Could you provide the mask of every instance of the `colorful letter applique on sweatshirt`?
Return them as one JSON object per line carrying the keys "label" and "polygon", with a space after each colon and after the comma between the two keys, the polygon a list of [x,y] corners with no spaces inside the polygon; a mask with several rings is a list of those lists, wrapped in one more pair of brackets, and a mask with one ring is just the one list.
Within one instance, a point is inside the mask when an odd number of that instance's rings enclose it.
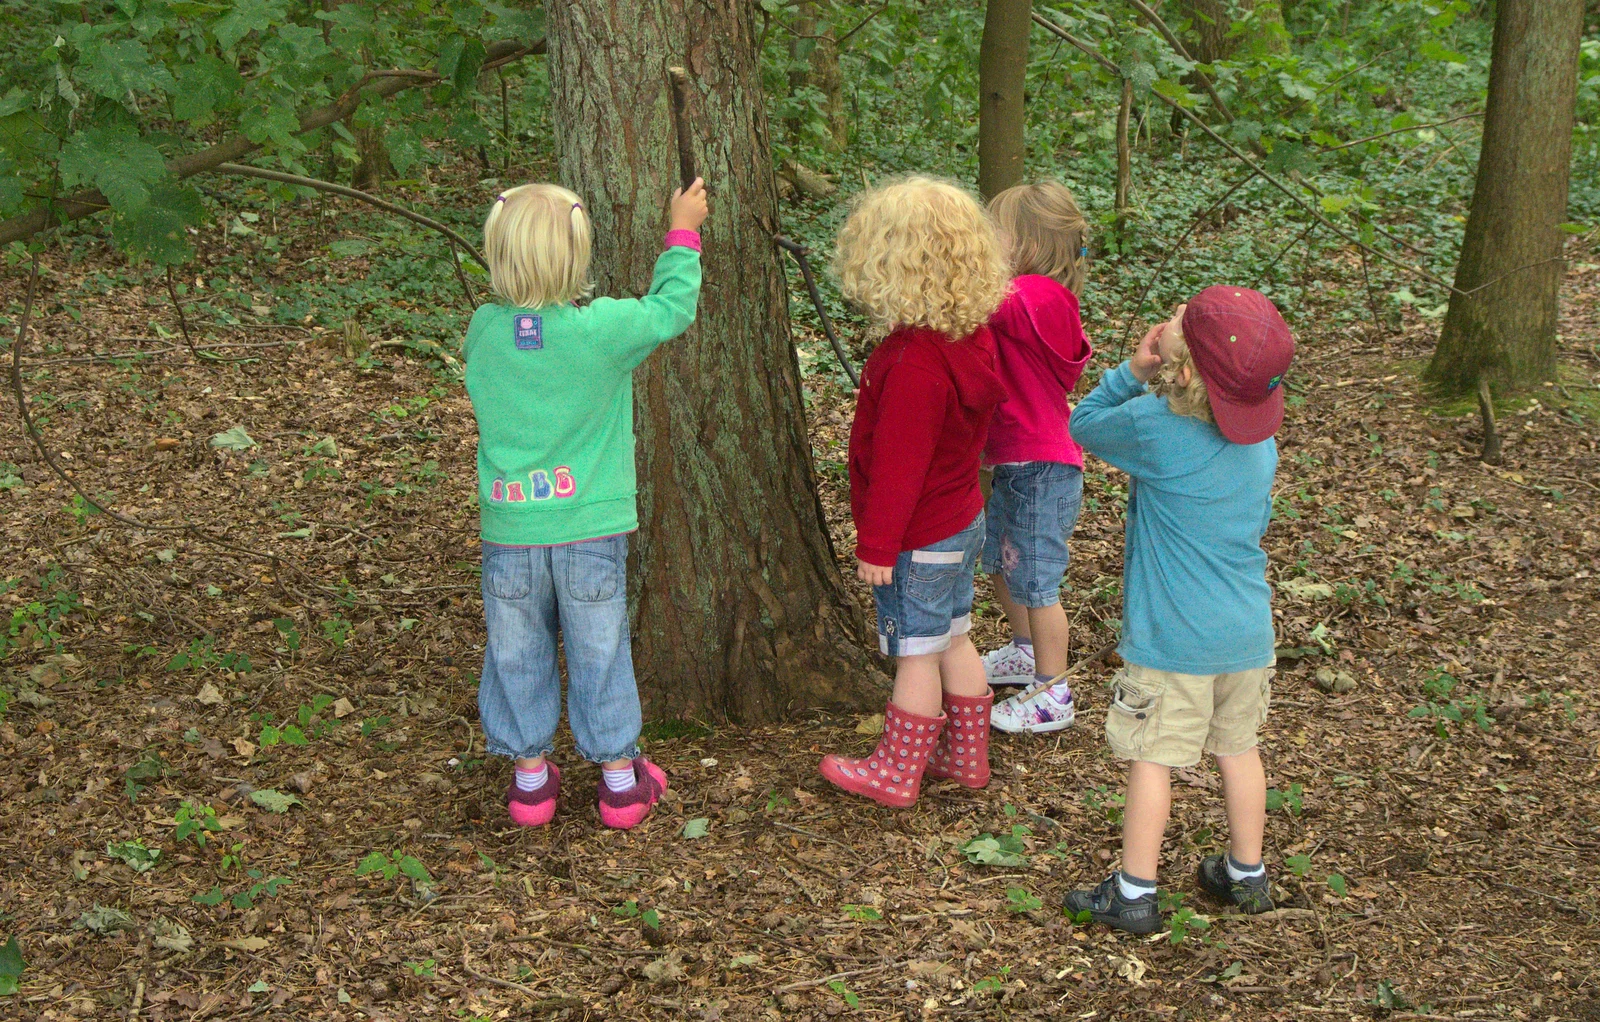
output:
{"label": "colorful letter applique on sweatshirt", "polygon": [[577,492],[576,481],[569,466],[560,466],[548,472],[543,469],[536,469],[529,473],[526,489],[522,480],[509,480],[498,478],[492,480],[489,499],[493,502],[521,503],[529,500],[542,501],[557,498],[572,498]]}

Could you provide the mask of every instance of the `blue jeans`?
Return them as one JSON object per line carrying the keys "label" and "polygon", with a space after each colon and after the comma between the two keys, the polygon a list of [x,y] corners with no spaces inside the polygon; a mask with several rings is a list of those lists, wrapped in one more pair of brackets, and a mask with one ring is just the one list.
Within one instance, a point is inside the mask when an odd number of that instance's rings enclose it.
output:
{"label": "blue jeans", "polygon": [[482,588],[487,631],[484,665],[478,692],[480,718],[490,753],[526,760],[550,753],[561,712],[561,687],[557,661],[558,630],[567,661],[569,720],[580,756],[597,763],[636,757],[642,717],[631,655],[625,580],[627,536],[621,535],[552,547],[512,547],[483,544]]}
{"label": "blue jeans", "polygon": [[1012,598],[1023,607],[1040,608],[1060,602],[1060,590],[1069,562],[1068,539],[1079,517],[1082,499],[1082,470],[1075,465],[1038,461],[994,466],[983,558],[985,574],[1001,574]]}
{"label": "blue jeans", "polygon": [[971,524],[959,533],[918,550],[902,552],[897,559],[890,584],[873,588],[880,650],[885,655],[899,657],[943,652],[949,648],[953,638],[970,632],[974,590],[974,574],[984,534],[984,514],[980,512]]}

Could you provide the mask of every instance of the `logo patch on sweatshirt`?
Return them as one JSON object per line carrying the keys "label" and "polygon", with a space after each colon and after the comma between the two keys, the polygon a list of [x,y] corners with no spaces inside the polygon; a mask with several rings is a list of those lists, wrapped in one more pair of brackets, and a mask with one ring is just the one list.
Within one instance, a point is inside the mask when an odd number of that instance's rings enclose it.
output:
{"label": "logo patch on sweatshirt", "polygon": [[549,472],[543,469],[536,469],[528,474],[526,487],[522,480],[498,478],[492,481],[489,497],[490,502],[516,503],[570,498],[576,494],[576,481],[569,466],[562,465]]}
{"label": "logo patch on sweatshirt", "polygon": [[539,350],[543,348],[542,335],[542,317],[535,315],[520,314],[514,317],[514,342],[517,350]]}

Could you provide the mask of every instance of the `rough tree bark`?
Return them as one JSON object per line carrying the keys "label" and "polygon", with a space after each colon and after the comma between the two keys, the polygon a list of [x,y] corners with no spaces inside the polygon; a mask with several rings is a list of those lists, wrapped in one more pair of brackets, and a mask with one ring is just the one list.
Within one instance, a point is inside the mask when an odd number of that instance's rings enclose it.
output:
{"label": "rough tree bark", "polygon": [[1031,29],[1031,0],[987,0],[979,63],[979,190],[987,198],[1021,182],[1024,171],[1024,97],[1028,42]]}
{"label": "rough tree bark", "polygon": [[1559,291],[1564,271],[1562,222],[1566,221],[1579,48],[1584,15],[1584,0],[1500,0],[1497,9],[1480,161],[1455,282],[1449,308],[1427,377],[1450,394],[1473,392],[1481,376],[1490,380],[1496,393],[1524,388],[1554,377]]}
{"label": "rough tree bark", "polygon": [[1198,61],[1209,64],[1230,56],[1236,42],[1227,36],[1231,27],[1230,3],[1226,0],[1180,0],[1179,7],[1190,23],[1191,44],[1190,53]]}
{"label": "rough tree bark", "polygon": [[860,706],[882,699],[884,679],[872,663],[866,621],[843,587],[820,505],[803,410],[798,364],[791,345],[786,288],[771,236],[777,229],[777,205],[750,4],[741,0],[569,0],[548,6],[549,61],[561,180],[584,197],[594,223],[598,294],[638,295],[649,285],[677,167],[664,67],[685,65],[694,83],[689,100],[699,170],[712,186],[712,215],[704,229],[705,284],[695,327],[651,356],[635,375],[641,522],[630,567],[635,659],[646,704],[654,712],[724,716],[746,721],[775,721],[798,705]]}

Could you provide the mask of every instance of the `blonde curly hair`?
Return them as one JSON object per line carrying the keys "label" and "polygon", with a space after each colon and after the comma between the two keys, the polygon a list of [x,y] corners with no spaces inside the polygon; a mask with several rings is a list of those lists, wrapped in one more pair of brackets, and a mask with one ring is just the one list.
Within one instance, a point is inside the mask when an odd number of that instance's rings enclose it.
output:
{"label": "blonde curly hair", "polygon": [[969,192],[949,180],[907,175],[856,195],[852,212],[837,237],[833,266],[843,294],[884,331],[913,325],[939,331],[955,341],[967,337],[986,322],[1004,300],[1009,284],[1009,267],[990,216]]}
{"label": "blonde curly hair", "polygon": [[[1209,401],[1206,385],[1194,363],[1186,342],[1180,341],[1169,360],[1163,364],[1153,381],[1153,392],[1166,398],[1170,409],[1176,415],[1193,417],[1208,423],[1214,423],[1214,416]],[[1179,383],[1184,367],[1189,369],[1187,384]]]}

